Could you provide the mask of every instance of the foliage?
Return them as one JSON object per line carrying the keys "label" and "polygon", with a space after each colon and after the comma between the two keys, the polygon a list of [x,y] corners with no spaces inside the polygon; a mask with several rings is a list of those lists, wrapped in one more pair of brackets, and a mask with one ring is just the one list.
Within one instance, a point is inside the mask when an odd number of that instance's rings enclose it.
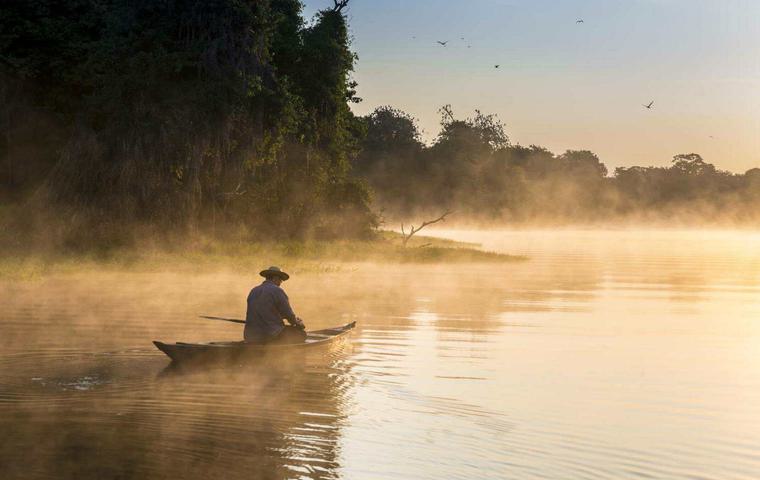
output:
{"label": "foliage", "polygon": [[501,123],[496,117],[477,112],[474,118],[458,120],[448,104],[440,110],[442,116],[441,131],[432,146],[422,145],[417,127],[408,115],[390,107],[382,107],[364,118],[368,131],[361,154],[356,161],[357,169],[367,176],[376,193],[378,202],[389,216],[402,219],[423,215],[433,215],[449,208],[457,211],[457,217],[485,221],[532,223],[604,222],[626,220],[701,222],[758,222],[760,214],[760,169],[754,169],[741,176],[720,171],[696,154],[675,155],[671,167],[641,167],[619,168],[610,176],[607,168],[595,154],[587,150],[569,150],[557,156],[543,147],[511,145]]}
{"label": "foliage", "polygon": [[246,232],[249,238],[370,238],[380,221],[372,209],[373,199],[390,216],[406,218],[455,210],[458,218],[520,222],[586,222],[645,218],[753,222],[760,218],[760,170],[754,168],[742,176],[721,171],[694,153],[674,156],[672,166],[617,168],[611,177],[604,163],[589,150],[570,150],[558,155],[542,147],[513,145],[497,116],[476,111],[472,117],[458,118],[449,104],[441,108],[441,131],[430,146],[423,143],[415,118],[387,105],[360,119],[349,108],[359,100],[351,74],[358,57],[353,53],[345,12],[348,0],[335,1],[306,23],[301,0],[6,0],[0,8],[0,191],[4,246],[28,244],[24,231],[41,241],[60,239],[62,245],[78,250],[118,248],[143,235],[207,232],[218,237]]}
{"label": "foliage", "polygon": [[[320,11],[311,25],[305,26],[300,0],[176,0],[168,2],[145,0],[10,0],[0,10],[0,94],[6,102],[0,120],[9,131],[0,151],[2,164],[23,170],[25,157],[34,156],[34,170],[2,178],[2,194],[18,199],[36,195],[33,200],[63,215],[101,225],[104,219],[120,223],[136,222],[180,228],[210,226],[214,231],[242,224],[261,235],[307,236],[315,231],[367,236],[376,224],[367,187],[351,175],[350,164],[358,149],[359,122],[347,107],[355,98],[355,84],[349,77],[355,61],[344,15],[338,7]],[[41,126],[52,125],[47,148],[36,147],[33,132]],[[349,221],[334,212],[350,213],[351,230],[344,227]]]}

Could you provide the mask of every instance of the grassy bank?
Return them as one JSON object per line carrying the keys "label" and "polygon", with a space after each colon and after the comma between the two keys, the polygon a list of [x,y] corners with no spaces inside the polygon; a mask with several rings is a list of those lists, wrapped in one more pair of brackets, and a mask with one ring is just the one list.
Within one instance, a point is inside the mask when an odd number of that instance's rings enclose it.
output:
{"label": "grassy bank", "polygon": [[351,264],[368,263],[501,263],[521,260],[525,258],[480,250],[478,245],[422,236],[412,238],[405,248],[402,244],[400,235],[392,232],[382,232],[374,240],[307,241],[267,243],[227,242],[205,238],[194,239],[180,246],[150,246],[115,249],[99,253],[19,253],[0,257],[0,278],[29,279],[48,274],[67,273],[90,269],[136,271],[247,271],[272,264],[286,265],[290,271],[301,273],[339,271]]}

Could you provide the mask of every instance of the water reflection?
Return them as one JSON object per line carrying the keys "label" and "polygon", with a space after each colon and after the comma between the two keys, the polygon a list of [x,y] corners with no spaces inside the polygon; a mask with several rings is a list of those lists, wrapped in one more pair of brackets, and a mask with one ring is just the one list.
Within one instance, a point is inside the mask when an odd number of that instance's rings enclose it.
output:
{"label": "water reflection", "polygon": [[60,360],[36,367],[34,371],[45,377],[29,377],[30,371],[3,372],[3,390],[0,394],[0,430],[4,433],[0,448],[0,476],[5,479],[18,478],[291,478],[303,475],[309,478],[333,478],[339,466],[337,447],[348,401],[346,394],[351,382],[350,365],[337,356],[280,357],[255,365],[241,365],[212,369],[189,369],[166,368],[157,376],[164,360],[123,357],[116,360],[90,357],[61,364]]}
{"label": "water reflection", "polygon": [[286,286],[296,310],[314,330],[358,320],[348,349],[314,357],[294,357],[222,369],[165,370],[167,359],[149,345],[151,340],[182,341],[236,340],[242,333],[238,326],[197,319],[198,314],[240,317],[253,279],[236,274],[84,273],[0,285],[0,478],[642,478],[755,478],[760,470],[760,322],[760,244],[752,233],[698,235],[686,232],[448,232],[449,236],[483,243],[486,248],[530,256],[529,262],[493,265],[365,265],[324,274],[294,275]]}

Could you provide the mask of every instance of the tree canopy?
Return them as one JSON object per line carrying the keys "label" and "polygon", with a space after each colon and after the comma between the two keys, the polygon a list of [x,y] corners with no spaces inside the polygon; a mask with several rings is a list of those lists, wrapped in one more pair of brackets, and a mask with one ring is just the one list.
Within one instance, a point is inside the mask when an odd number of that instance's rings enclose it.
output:
{"label": "tree canopy", "polygon": [[[376,223],[366,185],[350,174],[350,162],[357,152],[359,124],[347,105],[356,99],[351,74],[356,57],[352,51],[343,9],[348,2],[321,10],[307,27],[299,0],[175,0],[167,3],[142,0],[9,1],[0,11],[0,69],[3,130],[7,131],[3,149],[5,197],[35,196],[79,218],[90,218],[94,223],[139,221],[183,227],[205,224],[245,224],[257,231],[283,235],[367,235]],[[42,126],[54,133],[40,146],[35,131]],[[34,157],[34,169],[26,169],[28,157]]]}

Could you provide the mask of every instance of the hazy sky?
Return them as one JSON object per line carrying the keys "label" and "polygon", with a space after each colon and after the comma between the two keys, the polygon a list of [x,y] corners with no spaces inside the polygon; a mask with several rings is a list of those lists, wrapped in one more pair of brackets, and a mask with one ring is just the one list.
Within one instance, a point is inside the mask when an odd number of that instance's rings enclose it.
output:
{"label": "hazy sky", "polygon": [[[470,115],[474,109],[499,114],[513,143],[542,145],[556,152],[580,148],[594,150],[609,167],[633,165],[665,165],[674,154],[696,152],[720,168],[740,172],[760,165],[760,0],[352,0],[347,11],[359,60],[355,75],[363,102],[354,109],[361,115],[380,105],[391,105],[416,116],[429,141],[438,133],[439,107],[450,102],[458,116]],[[306,0],[307,15],[333,3],[328,0]],[[652,111],[641,107],[654,99]],[[436,44],[436,40],[449,41],[446,48]]]}

